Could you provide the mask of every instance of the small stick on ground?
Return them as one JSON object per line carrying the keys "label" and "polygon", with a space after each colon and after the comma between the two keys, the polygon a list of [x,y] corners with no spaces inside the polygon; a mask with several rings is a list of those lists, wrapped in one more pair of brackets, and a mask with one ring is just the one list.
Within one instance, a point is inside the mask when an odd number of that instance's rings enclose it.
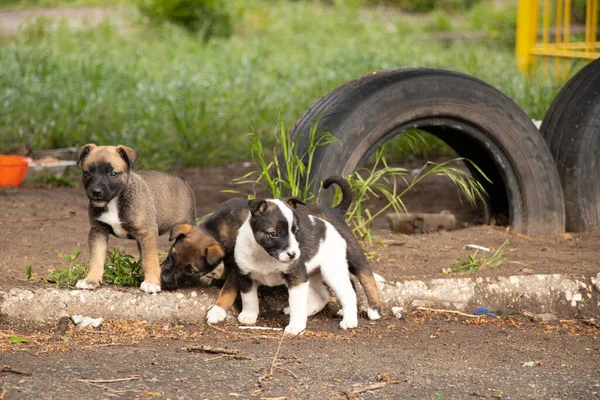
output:
{"label": "small stick on ground", "polygon": [[103,389],[105,391],[113,393],[122,393],[133,392],[133,390],[118,390],[112,389],[109,387],[105,385],[98,384],[91,382],[82,382],[91,386]]}
{"label": "small stick on ground", "polygon": [[0,394],[0,400],[3,400],[7,392],[6,389],[3,388],[1,393]]}
{"label": "small stick on ground", "polygon": [[369,391],[379,390],[389,385],[407,382],[407,379],[394,380],[390,379],[387,373],[380,373],[376,378],[379,382],[374,384],[355,389],[342,392],[343,396],[344,394],[348,400],[352,400],[356,399],[356,395]]}
{"label": "small stick on ground", "polygon": [[[285,336],[285,332],[282,332],[280,340],[276,352],[272,361],[272,362],[270,370],[258,379],[258,386],[261,387],[263,386],[262,383],[263,380],[273,375],[274,371],[277,366],[275,365],[283,340]],[[287,371],[290,372],[292,371]]]}
{"label": "small stick on ground", "polygon": [[72,218],[71,216],[66,216],[64,217],[43,217],[25,218],[21,218],[10,220],[4,221],[0,221],[0,225],[8,224],[23,223],[36,222],[57,221],[66,220]]}
{"label": "small stick on ground", "polygon": [[79,382],[92,384],[92,383],[96,384],[103,383],[111,383],[128,381],[135,380],[139,379],[139,376],[135,375],[132,376],[124,378],[106,379],[77,379],[75,380]]}
{"label": "small stick on ground", "polygon": [[439,313],[448,313],[474,318],[481,317],[481,315],[476,315],[464,313],[455,310],[437,309],[430,308],[424,307],[417,307],[416,309],[418,310],[434,312]]}
{"label": "small stick on ground", "polygon": [[201,352],[214,354],[237,355],[240,351],[236,349],[233,349],[219,348],[206,345],[203,345],[199,346],[190,346],[186,348],[189,352]]}
{"label": "small stick on ground", "polygon": [[222,355],[204,360],[205,361],[212,361],[224,358],[229,358],[243,360],[253,360],[253,358],[245,356],[240,355],[236,355],[224,354]]}
{"label": "small stick on ground", "polygon": [[0,371],[1,372],[17,374],[18,375],[31,376],[35,375],[31,372],[21,371],[14,368],[10,366],[6,365],[4,365]]}

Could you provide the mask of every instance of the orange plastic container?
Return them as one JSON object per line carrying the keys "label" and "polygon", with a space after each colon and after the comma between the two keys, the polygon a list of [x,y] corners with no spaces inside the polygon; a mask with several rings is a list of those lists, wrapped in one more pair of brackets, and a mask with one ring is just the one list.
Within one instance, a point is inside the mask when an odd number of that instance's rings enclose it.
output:
{"label": "orange plastic container", "polygon": [[33,160],[27,157],[12,155],[0,155],[0,186],[16,186],[20,185],[26,175],[29,163]]}

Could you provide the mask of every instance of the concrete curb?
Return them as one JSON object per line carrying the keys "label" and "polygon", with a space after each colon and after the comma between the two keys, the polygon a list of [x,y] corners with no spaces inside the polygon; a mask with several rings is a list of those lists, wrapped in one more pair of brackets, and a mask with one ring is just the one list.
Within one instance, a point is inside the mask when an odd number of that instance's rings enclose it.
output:
{"label": "concrete curb", "polygon": [[[572,316],[580,310],[593,315],[600,315],[600,303],[591,283],[560,274],[546,275],[522,275],[506,277],[474,278],[451,278],[420,280],[407,280],[400,282],[379,282],[383,306],[383,313],[390,313],[391,307],[410,303],[415,306],[450,309],[471,313],[480,307],[488,307],[491,312],[506,314],[526,310],[533,313],[550,313],[563,317]],[[32,290],[16,288],[0,293],[0,313],[9,319],[36,322],[50,322],[65,316],[77,314],[108,319],[140,320],[158,322],[204,323],[207,311],[215,300],[218,292],[216,287],[206,287],[199,290],[183,290],[175,292],[163,292],[153,295],[146,294],[136,289],[123,289],[103,288],[92,291],[41,288]],[[274,301],[264,303],[269,308],[285,306]]]}

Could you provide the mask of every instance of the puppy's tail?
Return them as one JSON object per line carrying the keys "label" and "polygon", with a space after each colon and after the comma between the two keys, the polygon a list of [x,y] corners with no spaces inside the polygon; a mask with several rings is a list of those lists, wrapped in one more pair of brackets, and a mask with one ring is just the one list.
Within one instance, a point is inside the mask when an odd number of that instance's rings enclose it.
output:
{"label": "puppy's tail", "polygon": [[329,188],[333,183],[339,186],[342,192],[342,200],[336,207],[332,208],[342,216],[344,216],[348,211],[353,200],[353,192],[351,187],[348,181],[344,178],[338,175],[334,175],[327,178],[323,181],[322,186],[325,189]]}

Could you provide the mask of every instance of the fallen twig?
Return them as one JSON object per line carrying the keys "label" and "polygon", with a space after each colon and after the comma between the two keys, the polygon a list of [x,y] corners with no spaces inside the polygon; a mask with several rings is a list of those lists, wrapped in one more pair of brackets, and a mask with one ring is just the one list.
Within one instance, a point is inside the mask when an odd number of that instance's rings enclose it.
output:
{"label": "fallen twig", "polygon": [[282,328],[272,327],[251,326],[239,326],[238,329],[247,330],[265,330],[282,331]]}
{"label": "fallen twig", "polygon": [[454,310],[438,309],[429,308],[425,307],[417,307],[416,309],[418,310],[434,312],[439,313],[448,313],[455,314],[467,317],[472,317],[477,318],[475,317],[479,317],[482,315],[477,315],[469,314]]}
{"label": "fallen twig", "polygon": [[3,388],[1,393],[0,394],[0,400],[3,400],[7,392],[6,389]]}
{"label": "fallen twig", "polygon": [[91,383],[89,384],[96,383],[94,384],[103,383],[111,383],[128,381],[135,380],[139,379],[139,376],[135,375],[132,376],[124,378],[106,379],[77,379],[76,381],[84,383]]}
{"label": "fallen twig", "polygon": [[31,372],[21,371],[16,369],[10,366],[6,365],[4,365],[0,371],[1,372],[17,374],[17,375],[32,376],[35,374]]}
{"label": "fallen twig", "polygon": [[278,356],[285,334],[282,332],[278,347],[274,356],[272,362],[270,370],[258,379],[258,386],[262,388],[262,381],[273,375],[275,370],[276,366],[275,364],[278,357]]}
{"label": "fallen twig", "polygon": [[82,382],[94,387],[100,388],[108,392],[115,393],[122,393],[131,392],[134,390],[119,390],[113,389],[105,385],[98,384],[91,382]]}
{"label": "fallen twig", "polygon": [[348,400],[354,400],[356,395],[369,391],[379,390],[389,385],[407,382],[407,379],[394,380],[390,379],[387,373],[383,373],[376,376],[377,383],[359,388],[342,392],[343,396],[344,394]]}
{"label": "fallen twig", "polygon": [[21,218],[5,221],[0,221],[0,225],[9,224],[19,223],[38,222],[57,221],[66,220],[72,218],[72,216],[67,216],[63,217],[43,217],[25,218]]}
{"label": "fallen twig", "polygon": [[215,354],[237,355],[240,351],[236,349],[229,349],[212,347],[207,345],[203,345],[199,346],[190,346],[186,348],[189,352],[201,352]]}
{"label": "fallen twig", "polygon": [[246,356],[239,355],[235,354],[235,355],[228,354],[224,354],[219,356],[207,359],[204,361],[212,361],[224,358],[230,358],[242,360],[253,360],[253,358]]}

